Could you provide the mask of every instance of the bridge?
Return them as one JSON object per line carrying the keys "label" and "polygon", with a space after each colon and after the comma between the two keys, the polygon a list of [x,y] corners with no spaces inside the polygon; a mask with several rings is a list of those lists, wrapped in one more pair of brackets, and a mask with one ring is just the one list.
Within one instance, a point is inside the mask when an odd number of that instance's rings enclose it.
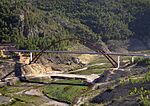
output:
{"label": "bridge", "polygon": [[[100,55],[100,54],[104,56],[112,65],[115,68],[119,68],[120,66],[120,56],[132,56],[132,63],[134,60],[134,56],[141,56],[147,58],[149,58],[150,56],[146,54],[138,54],[122,53],[118,53],[106,52],[106,50],[104,49],[107,49],[102,47],[104,46],[100,43],[96,44],[98,43],[94,43],[97,41],[93,41],[92,39],[92,41],[86,38],[78,37],[80,38],[72,37],[70,38],[68,38],[60,39],[54,42],[52,42],[46,47],[41,50],[7,50],[5,51],[12,52],[30,52],[30,63],[28,64],[35,63],[43,53],[58,53],[56,54],[61,53],[76,54],[96,54]],[[96,52],[78,52],[62,51],[51,51],[47,50],[51,47],[53,47],[57,44],[64,41],[65,41],[69,40],[68,41],[74,40],[72,41],[78,41],[82,44],[94,51]],[[118,56],[118,60],[116,63],[116,60],[115,60],[110,56],[114,55]],[[33,58],[33,52],[39,53]]]}
{"label": "bridge", "polygon": [[[139,57],[150,58],[150,55],[146,54],[130,53],[120,53],[110,52],[103,50],[103,48],[99,45],[88,40],[83,38],[68,38],[64,39],[61,39],[55,42],[53,42],[45,48],[44,48],[41,50],[6,50],[3,52],[13,52],[26,53],[30,53],[30,60],[29,65],[36,62],[43,53],[49,53],[66,54],[85,54],[98,55],[102,55],[112,64],[113,68],[119,69],[120,67],[120,57],[123,56],[131,56],[132,58],[132,62],[134,62],[134,57]],[[49,48],[53,46],[57,43],[64,41],[66,40],[79,40],[81,44],[82,44],[93,50],[95,52],[83,52],[67,51],[52,51],[48,50]],[[65,74],[58,73],[56,74],[52,74],[47,76],[57,77],[70,78],[79,78],[83,79],[90,80],[91,83],[96,78],[99,76],[92,76],[94,75],[88,76],[81,75]],[[118,56],[117,61],[112,58],[112,56]],[[33,56],[33,53],[38,53],[37,55]],[[46,76],[48,75],[43,75]]]}
{"label": "bridge", "polygon": [[[131,56],[132,58],[132,60],[133,62],[135,57],[139,57],[150,58],[150,55],[146,54],[132,53],[124,53],[108,52],[103,53],[99,52],[81,52],[65,51],[53,51],[47,50],[42,53],[50,53],[54,54],[52,53],[63,54],[84,54],[99,55],[104,55],[104,54],[113,56],[117,56],[118,58],[117,62],[118,64],[116,68],[114,69],[119,69],[120,67],[120,57],[123,56]],[[95,74],[89,75],[78,75],[74,74],[58,73],[52,72],[50,73],[44,74],[40,74],[33,77],[42,78],[40,77],[53,78],[61,78],[80,79],[86,80],[86,82],[91,83],[95,82],[93,81],[99,78],[101,76],[97,75],[93,75]],[[3,52],[11,52],[26,53],[30,53],[30,61],[34,60],[33,59],[33,53],[41,53],[41,50],[6,50]],[[28,77],[30,77],[30,75],[25,76]],[[6,80],[8,79],[10,78],[6,78]]]}
{"label": "bridge", "polygon": [[[54,54],[52,53],[56,54],[54,53],[59,54],[83,54],[98,55],[106,55],[117,56],[118,58],[117,63],[117,67],[113,67],[116,68],[120,68],[120,60],[121,56],[131,56],[132,58],[132,62],[134,62],[134,58],[137,57],[139,57],[150,58],[150,55],[148,54],[133,53],[123,53],[109,52],[102,53],[100,52],[81,52],[67,51],[53,51],[47,50],[42,52],[45,53],[49,53]],[[26,53],[30,53],[30,61],[33,61],[33,53],[41,53],[42,51],[43,50],[4,50],[7,52],[15,52]]]}

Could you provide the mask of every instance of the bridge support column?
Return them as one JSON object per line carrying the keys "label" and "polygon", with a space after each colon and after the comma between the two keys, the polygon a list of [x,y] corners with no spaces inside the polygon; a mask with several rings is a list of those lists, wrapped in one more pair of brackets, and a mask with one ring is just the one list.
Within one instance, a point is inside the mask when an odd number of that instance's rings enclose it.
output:
{"label": "bridge support column", "polygon": [[30,63],[33,59],[33,54],[34,53],[30,52]]}
{"label": "bridge support column", "polygon": [[121,68],[120,67],[120,56],[118,56],[118,64],[117,69]]}
{"label": "bridge support column", "polygon": [[131,62],[134,63],[135,56],[132,56],[132,58]]}

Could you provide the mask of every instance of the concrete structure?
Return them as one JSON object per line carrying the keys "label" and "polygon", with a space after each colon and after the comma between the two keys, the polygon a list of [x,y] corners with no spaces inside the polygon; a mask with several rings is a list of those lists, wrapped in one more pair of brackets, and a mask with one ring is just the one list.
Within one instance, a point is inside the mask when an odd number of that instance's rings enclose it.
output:
{"label": "concrete structure", "polygon": [[[101,76],[97,75],[93,75],[95,74],[89,75],[84,75],[70,74],[65,74],[61,73],[63,74],[59,73],[51,73],[49,74],[39,74],[35,76],[33,76],[34,78],[36,77],[39,78],[45,77],[44,78],[46,77],[49,78],[64,78],[77,79],[82,79],[87,81],[85,82],[92,83]],[[25,76],[28,77],[33,77],[31,76],[29,75]]]}
{"label": "concrete structure", "polygon": [[33,53],[31,51],[30,53],[30,61],[32,61],[33,57]]}
{"label": "concrete structure", "polygon": [[118,64],[117,69],[121,68],[120,67],[120,56],[118,56],[118,61],[117,62]]}

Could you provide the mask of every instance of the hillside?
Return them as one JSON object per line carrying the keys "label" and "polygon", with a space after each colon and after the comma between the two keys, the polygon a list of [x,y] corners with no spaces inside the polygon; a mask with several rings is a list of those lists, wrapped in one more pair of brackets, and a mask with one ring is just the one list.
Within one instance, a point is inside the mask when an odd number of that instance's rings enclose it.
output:
{"label": "hillside", "polygon": [[[150,46],[150,0],[0,0],[0,49],[6,48],[16,49],[39,50],[43,49],[56,50],[63,50],[83,52],[90,52],[104,50],[101,52],[109,51],[122,52],[139,53],[143,52],[147,54],[143,55],[137,56],[120,56],[120,66],[119,63],[119,56],[114,55],[110,56],[106,55],[76,54],[58,53],[49,54],[47,53],[39,54],[43,56],[37,56],[38,60],[30,63],[31,54],[27,53],[8,52],[0,50],[0,106],[50,106],[54,105],[61,106],[135,106],[150,106]],[[38,54],[33,52],[33,61],[36,55]],[[110,59],[114,58],[113,64],[110,63]],[[67,38],[73,38],[68,40],[63,40]],[[56,41],[63,39],[60,43]],[[83,41],[76,40],[80,38]]]}
{"label": "hillside", "polygon": [[[24,1],[16,0],[1,0],[0,5],[0,42],[3,43],[11,42],[15,42],[18,48],[23,49],[40,49],[57,40],[60,39],[74,36],[79,37],[84,37],[89,39],[95,42],[105,43],[109,49],[115,51],[115,49],[119,51],[130,50],[136,50],[149,49],[150,45],[149,42],[150,40],[149,36],[150,32],[149,30],[150,28],[149,24],[150,20],[150,0],[110,0],[54,0],[56,1],[50,0],[22,0]],[[58,44],[50,49],[54,49],[64,50],[68,48],[67,44],[69,45],[74,43],[71,41],[65,41]]]}

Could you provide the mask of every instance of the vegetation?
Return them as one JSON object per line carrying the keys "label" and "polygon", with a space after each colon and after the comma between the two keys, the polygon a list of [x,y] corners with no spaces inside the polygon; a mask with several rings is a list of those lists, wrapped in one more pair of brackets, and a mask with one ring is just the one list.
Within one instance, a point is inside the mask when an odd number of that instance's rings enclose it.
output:
{"label": "vegetation", "polygon": [[9,94],[18,92],[23,90],[23,88],[19,87],[2,87],[4,88],[0,88],[0,93],[4,95],[9,95]]}
{"label": "vegetation", "polygon": [[140,57],[142,58],[137,58],[135,59],[135,63],[137,63],[137,65],[141,65],[150,66],[150,59],[148,58],[144,58]]}
{"label": "vegetation", "polygon": [[0,94],[7,97],[10,97],[11,99],[8,103],[7,105],[3,105],[1,102],[0,106],[2,105],[3,106],[21,106],[19,105],[24,106],[29,106],[34,104],[35,105],[39,105],[45,103],[45,100],[40,97],[41,96],[36,96],[28,95],[24,94],[24,92],[29,90],[32,89],[39,89],[42,87],[38,85],[33,84],[35,85],[30,86],[26,86],[21,82],[17,82],[15,86],[7,86],[0,88]]}
{"label": "vegetation", "polygon": [[24,106],[28,106],[32,104],[33,105],[34,104],[35,105],[39,105],[45,101],[40,100],[42,99],[37,96],[33,96],[21,95],[15,95],[14,100],[15,98],[14,103],[11,104],[11,106],[21,106],[19,105]]}
{"label": "vegetation", "polygon": [[83,71],[78,72],[74,72],[71,74],[75,74],[86,75],[97,74],[101,74],[105,71],[107,70],[105,69],[91,69],[93,70],[89,69],[91,70],[88,69]]}
{"label": "vegetation", "polygon": [[142,87],[141,89],[134,88],[132,92],[131,90],[131,94],[130,92],[131,95],[136,94],[140,95],[140,100],[141,98],[142,104],[144,106],[149,106],[150,104],[149,98],[150,94],[150,90],[147,90]]}
{"label": "vegetation", "polygon": [[[53,16],[48,15],[49,13],[40,10],[29,4],[28,3],[26,0],[22,1],[18,0],[2,0],[0,3],[0,23],[1,27],[0,32],[0,43],[7,43],[12,42],[16,44],[17,46],[17,48],[24,49],[42,49],[43,47],[47,47],[47,45],[49,45],[53,42],[62,38],[65,37],[69,36],[69,33],[61,26],[52,19]],[[66,49],[67,45],[69,45],[69,42],[67,41],[56,44],[49,48],[52,49]],[[13,10],[13,11],[10,10],[14,9]],[[61,47],[60,45],[61,43]]]}
{"label": "vegetation", "polygon": [[[0,43],[15,43],[17,48],[22,49],[42,49],[46,47],[51,44],[53,44],[53,46],[46,48],[53,50],[67,50],[69,46],[73,45],[73,44],[78,42],[71,40],[65,41],[55,44],[53,43],[63,38],[74,37],[80,37],[85,38],[93,42],[104,43],[110,40],[127,40],[133,37],[142,39],[150,37],[150,0],[0,0]],[[51,98],[57,99],[61,101],[65,101],[71,103],[76,97],[80,96],[83,91],[88,88],[85,86],[79,86],[83,82],[79,80],[62,80],[55,84],[49,85],[43,87],[43,91],[45,95]],[[150,91],[144,87],[140,89],[134,88],[131,94],[135,94],[139,95],[143,105],[150,105],[149,100]],[[16,101],[13,105],[24,105],[38,101],[37,97],[28,97],[25,95],[18,95],[14,97]],[[106,69],[107,65],[103,67],[101,66],[90,66],[87,70],[80,72],[76,72],[79,74],[99,74],[104,71],[102,68]],[[3,87],[5,88],[0,88],[2,95],[14,93],[24,90],[21,88]],[[141,84],[150,82],[150,71],[142,78],[129,80],[130,82],[135,83],[139,83]],[[150,59],[137,58],[135,61],[137,65],[141,65],[146,67],[150,67]],[[92,63],[103,62],[106,60],[99,60]],[[2,63],[0,60],[0,64]]]}
{"label": "vegetation", "polygon": [[97,74],[101,74],[105,71],[110,69],[111,65],[112,64],[107,63],[109,64],[102,65],[98,65],[90,66],[85,70],[79,71],[80,72],[76,71],[78,72],[72,72],[72,74],[77,74],[86,75]]}
{"label": "vegetation", "polygon": [[[68,37],[73,36],[84,37],[96,41],[102,41],[100,40],[106,41],[110,39],[124,40],[129,38],[132,36],[136,36],[141,39],[144,36],[149,36],[149,30],[150,28],[148,23],[150,18],[149,12],[150,6],[150,0],[119,0],[121,1],[115,0],[58,0],[52,1],[46,0],[29,0],[31,1],[25,0],[1,0],[0,5],[0,43],[12,42],[16,43],[18,48],[27,49],[37,49],[45,47],[51,43],[59,39]],[[53,47],[48,49],[57,49],[61,50],[63,49],[67,49],[67,45],[71,44],[73,41],[64,41],[64,42],[57,44]]]}
{"label": "vegetation", "polygon": [[83,82],[79,80],[60,80],[62,81],[58,81],[57,80],[58,84],[47,85],[47,86],[43,88],[43,90],[44,94],[51,98],[56,99],[60,101],[64,101],[67,102],[72,103],[75,98],[76,97],[80,96],[83,92],[83,91],[87,89],[87,87],[82,85]]}
{"label": "vegetation", "polygon": [[[130,95],[136,94],[140,95],[140,99],[142,103],[143,106],[149,106],[150,104],[150,98],[149,100],[150,94],[150,89],[144,88],[144,85],[143,87],[139,89],[135,88],[132,90],[130,94],[132,94]],[[150,81],[150,71],[147,73],[146,74],[143,78],[132,79],[130,80],[133,84],[138,83],[142,83],[140,84],[145,83],[149,83]],[[149,66],[150,64],[150,60],[149,59],[145,59],[139,58],[137,59],[138,63],[142,64],[146,64],[144,65]]]}
{"label": "vegetation", "polygon": [[0,64],[2,64],[4,62],[0,60]]}

